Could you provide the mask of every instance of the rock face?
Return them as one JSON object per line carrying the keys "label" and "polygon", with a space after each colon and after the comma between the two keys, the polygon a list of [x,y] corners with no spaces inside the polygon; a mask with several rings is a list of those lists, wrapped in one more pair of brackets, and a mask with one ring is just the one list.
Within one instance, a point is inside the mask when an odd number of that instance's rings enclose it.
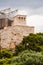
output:
{"label": "rock face", "polygon": [[15,45],[19,44],[22,40],[24,36],[26,36],[30,34],[30,33],[34,33],[34,27],[30,26],[26,26],[26,16],[22,15],[17,16],[13,17],[13,21],[12,26],[6,27],[5,28],[0,30],[0,44],[2,48],[8,48],[6,49],[15,48]]}
{"label": "rock face", "polygon": [[8,28],[0,31],[1,41],[1,47],[4,48],[8,48],[9,50],[10,46],[12,48],[15,46],[13,45],[19,44],[22,40],[24,35],[25,36],[29,35],[29,33],[34,33],[34,29],[35,28],[26,26],[14,25],[16,26],[6,27]]}

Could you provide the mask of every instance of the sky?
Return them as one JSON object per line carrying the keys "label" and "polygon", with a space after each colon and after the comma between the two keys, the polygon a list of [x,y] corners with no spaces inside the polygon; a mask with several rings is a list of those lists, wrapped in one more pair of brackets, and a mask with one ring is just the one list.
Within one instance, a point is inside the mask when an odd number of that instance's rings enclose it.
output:
{"label": "sky", "polygon": [[0,0],[0,10],[6,8],[21,9],[25,11],[23,12],[26,13],[27,17],[26,21],[27,19],[27,25],[36,27],[34,28],[35,30],[35,32],[43,32],[43,0]]}

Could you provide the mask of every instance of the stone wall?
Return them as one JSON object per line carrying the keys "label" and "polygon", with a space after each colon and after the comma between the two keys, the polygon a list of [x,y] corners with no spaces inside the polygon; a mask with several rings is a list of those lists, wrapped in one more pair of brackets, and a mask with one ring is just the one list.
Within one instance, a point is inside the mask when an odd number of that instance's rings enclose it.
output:
{"label": "stone wall", "polygon": [[13,17],[13,22],[12,26],[17,25],[26,25],[26,15],[17,15]]}
{"label": "stone wall", "polygon": [[0,44],[2,48],[8,48],[6,49],[13,48],[14,48],[16,44],[19,44],[22,40],[24,35],[25,36],[29,35],[29,33],[34,33],[34,27],[24,26],[18,25],[14,25],[16,26],[11,26],[6,28],[2,30],[0,30],[0,35],[1,41],[0,39]]}

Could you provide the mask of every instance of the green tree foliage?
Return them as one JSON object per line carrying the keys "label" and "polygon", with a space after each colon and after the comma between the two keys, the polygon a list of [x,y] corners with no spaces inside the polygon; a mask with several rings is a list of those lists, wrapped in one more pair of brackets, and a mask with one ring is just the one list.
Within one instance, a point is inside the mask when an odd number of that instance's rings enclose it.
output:
{"label": "green tree foliage", "polygon": [[43,33],[39,33],[35,34],[32,33],[27,36],[25,36],[20,44],[16,46],[14,53],[13,53],[10,51],[6,49],[4,49],[0,50],[0,65],[43,65]]}
{"label": "green tree foliage", "polygon": [[22,51],[27,49],[30,50],[30,49],[34,51],[43,51],[43,33],[39,33],[35,34],[32,33],[30,34],[29,35],[24,37],[21,43],[17,46],[16,45],[15,52],[17,54]]}
{"label": "green tree foliage", "polygon": [[0,49],[0,59],[5,58],[11,58],[13,56],[12,52],[11,52],[6,49],[2,49],[1,51]]}
{"label": "green tree foliage", "polygon": [[22,52],[17,56],[15,56],[11,58],[0,59],[0,65],[43,65],[43,53],[41,52],[36,52],[31,50],[29,51],[30,50],[26,50]]}
{"label": "green tree foliage", "polygon": [[[40,51],[40,54],[39,52],[35,52],[34,50],[34,52],[30,50],[31,51],[28,50],[26,50],[24,51],[17,56],[13,58],[12,59],[11,65],[43,65],[43,55]],[[34,54],[33,55],[33,53],[34,53]]]}
{"label": "green tree foliage", "polygon": [[17,44],[14,52],[14,55],[18,55],[18,53],[23,51],[24,49],[25,51],[25,46],[24,45],[20,43],[18,46]]}

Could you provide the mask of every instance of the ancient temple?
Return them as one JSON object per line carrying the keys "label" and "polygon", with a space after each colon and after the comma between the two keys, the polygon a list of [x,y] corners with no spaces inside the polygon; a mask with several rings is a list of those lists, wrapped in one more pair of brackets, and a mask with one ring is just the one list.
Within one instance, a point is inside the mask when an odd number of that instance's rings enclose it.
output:
{"label": "ancient temple", "polygon": [[11,26],[12,20],[9,19],[5,13],[0,12],[0,29],[4,29],[4,27],[6,27]]}
{"label": "ancient temple", "polygon": [[[1,28],[0,33],[1,40],[0,44],[2,48],[9,48],[7,49],[12,48],[14,48],[16,44],[18,44],[22,41],[23,37],[29,35],[30,33],[34,33],[34,27],[32,26],[27,26],[26,23],[26,15],[21,14],[23,15],[19,14],[16,14],[15,16],[15,11],[11,12],[6,14],[5,11],[3,14],[1,11],[0,20],[0,30]],[[11,15],[12,13],[12,17]],[[17,13],[17,10],[16,11]],[[5,27],[6,27],[6,28],[5,29]]]}

